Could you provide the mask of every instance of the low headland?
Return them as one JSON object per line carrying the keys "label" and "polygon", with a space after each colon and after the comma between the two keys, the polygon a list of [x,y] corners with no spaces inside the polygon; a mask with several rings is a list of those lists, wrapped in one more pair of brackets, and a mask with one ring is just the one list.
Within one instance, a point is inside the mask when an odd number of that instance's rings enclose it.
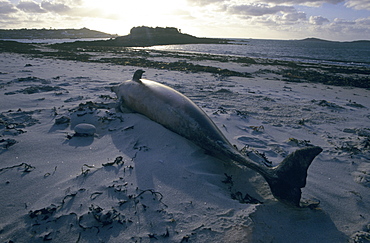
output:
{"label": "low headland", "polygon": [[114,38],[118,36],[94,30],[91,30],[87,28],[82,28],[80,29],[0,29],[0,39],[68,39],[91,38]]}

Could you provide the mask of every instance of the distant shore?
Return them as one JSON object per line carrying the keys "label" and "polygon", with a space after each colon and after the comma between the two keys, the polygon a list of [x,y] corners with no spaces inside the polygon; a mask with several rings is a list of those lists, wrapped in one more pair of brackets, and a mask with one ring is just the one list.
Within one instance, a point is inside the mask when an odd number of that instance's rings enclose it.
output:
{"label": "distant shore", "polygon": [[[104,40],[95,43],[95,45],[106,46],[144,47],[145,46],[176,44],[192,44],[205,43],[209,44],[214,43],[220,44],[221,43],[227,43],[228,39],[210,38],[203,38],[197,37],[187,34],[181,33],[181,30],[173,27],[165,27],[167,28],[158,27],[154,28],[150,27],[142,26],[140,27],[135,27],[131,29],[130,34],[123,36],[113,35],[98,31],[92,30],[86,28],[78,29],[12,29],[8,30],[0,29],[0,39],[64,39],[101,38],[110,38],[110,40]],[[74,45],[72,42],[70,45]]]}
{"label": "distant shore", "polygon": [[306,38],[298,41],[314,42],[320,42],[337,43],[363,43],[370,44],[370,40],[363,40],[347,41],[333,41],[327,40],[316,38]]}
{"label": "distant shore", "polygon": [[[130,34],[125,36],[120,36],[116,34],[111,34],[86,28],[74,29],[48,29],[44,28],[40,29],[28,29],[24,28],[20,29],[0,29],[0,40],[3,39],[72,39],[95,38],[118,38],[118,40],[135,40],[136,43],[132,42],[131,44],[139,45],[137,41],[142,42],[138,40],[146,33],[151,32],[151,35],[159,35],[155,38],[161,38],[161,41],[169,42],[168,39],[169,35],[176,35],[183,38],[182,42],[187,41],[194,41],[194,39],[198,39],[198,41],[211,42],[227,42],[233,38],[201,38],[181,33],[178,29],[171,27],[162,28],[158,27],[154,28],[150,27],[142,26],[132,28]],[[344,43],[360,43],[369,44],[370,40],[337,41],[333,40],[328,40],[312,37],[301,39],[297,39],[297,41],[310,42]],[[147,46],[148,43],[143,42]]]}
{"label": "distant shore", "polygon": [[87,29],[89,28],[83,28],[79,29],[0,29],[0,39],[66,39],[71,38],[69,39],[90,38],[112,38],[117,37],[117,35],[113,35],[98,31]]}

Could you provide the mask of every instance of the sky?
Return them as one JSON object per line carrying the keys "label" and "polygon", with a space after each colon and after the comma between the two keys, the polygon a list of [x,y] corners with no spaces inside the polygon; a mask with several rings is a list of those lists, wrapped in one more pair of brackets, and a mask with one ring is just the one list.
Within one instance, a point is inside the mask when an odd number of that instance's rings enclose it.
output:
{"label": "sky", "polygon": [[269,39],[301,39],[311,37],[337,41],[370,40],[370,0],[264,0],[260,1],[250,0],[0,0],[0,29],[39,28],[53,29],[70,28],[78,29],[84,27],[112,34],[127,35],[132,27],[141,26],[158,27],[177,27],[181,32],[201,37],[242,38]]}

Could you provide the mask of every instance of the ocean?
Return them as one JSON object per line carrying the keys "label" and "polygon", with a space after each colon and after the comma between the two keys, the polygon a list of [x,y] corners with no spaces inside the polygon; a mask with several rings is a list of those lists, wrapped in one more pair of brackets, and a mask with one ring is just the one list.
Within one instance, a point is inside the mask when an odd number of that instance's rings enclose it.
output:
{"label": "ocean", "polygon": [[[346,42],[334,42],[315,40],[277,40],[255,39],[231,39],[230,44],[195,44],[158,46],[139,48],[143,49],[169,51],[224,55],[229,55],[256,58],[263,58],[287,61],[294,61],[321,64],[329,64],[362,67],[370,67],[370,41]],[[81,41],[104,40],[101,38],[97,39],[49,39],[35,40],[20,39],[14,40],[19,42],[52,44],[57,43],[77,41]]]}
{"label": "ocean", "polygon": [[200,44],[178,45],[154,46],[146,49],[151,49],[169,51],[191,52],[198,53],[239,56],[255,58],[264,58],[288,61],[293,61],[313,63],[319,63],[341,65],[363,66],[370,67],[370,42],[334,42],[302,40],[273,40],[251,39],[233,39],[232,44]]}

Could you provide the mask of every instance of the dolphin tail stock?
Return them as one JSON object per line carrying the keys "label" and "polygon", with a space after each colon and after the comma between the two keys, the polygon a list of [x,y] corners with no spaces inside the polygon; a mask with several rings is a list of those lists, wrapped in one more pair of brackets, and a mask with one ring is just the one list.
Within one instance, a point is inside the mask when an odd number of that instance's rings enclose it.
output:
{"label": "dolphin tail stock", "polygon": [[305,187],[307,175],[307,171],[313,160],[318,154],[322,152],[322,148],[315,146],[311,146],[296,150],[290,154],[277,166],[267,170],[263,170],[267,173],[261,173],[265,179],[268,183],[271,191],[275,198],[287,204],[295,206],[300,207],[301,192],[301,188]]}
{"label": "dolphin tail stock", "polygon": [[227,154],[230,159],[255,171],[262,175],[269,185],[271,192],[275,198],[284,203],[293,206],[300,207],[301,192],[301,188],[305,187],[308,169],[315,157],[322,152],[322,148],[315,146],[309,146],[297,150],[286,157],[280,164],[275,167],[267,167],[253,161],[241,154],[231,152]]}

